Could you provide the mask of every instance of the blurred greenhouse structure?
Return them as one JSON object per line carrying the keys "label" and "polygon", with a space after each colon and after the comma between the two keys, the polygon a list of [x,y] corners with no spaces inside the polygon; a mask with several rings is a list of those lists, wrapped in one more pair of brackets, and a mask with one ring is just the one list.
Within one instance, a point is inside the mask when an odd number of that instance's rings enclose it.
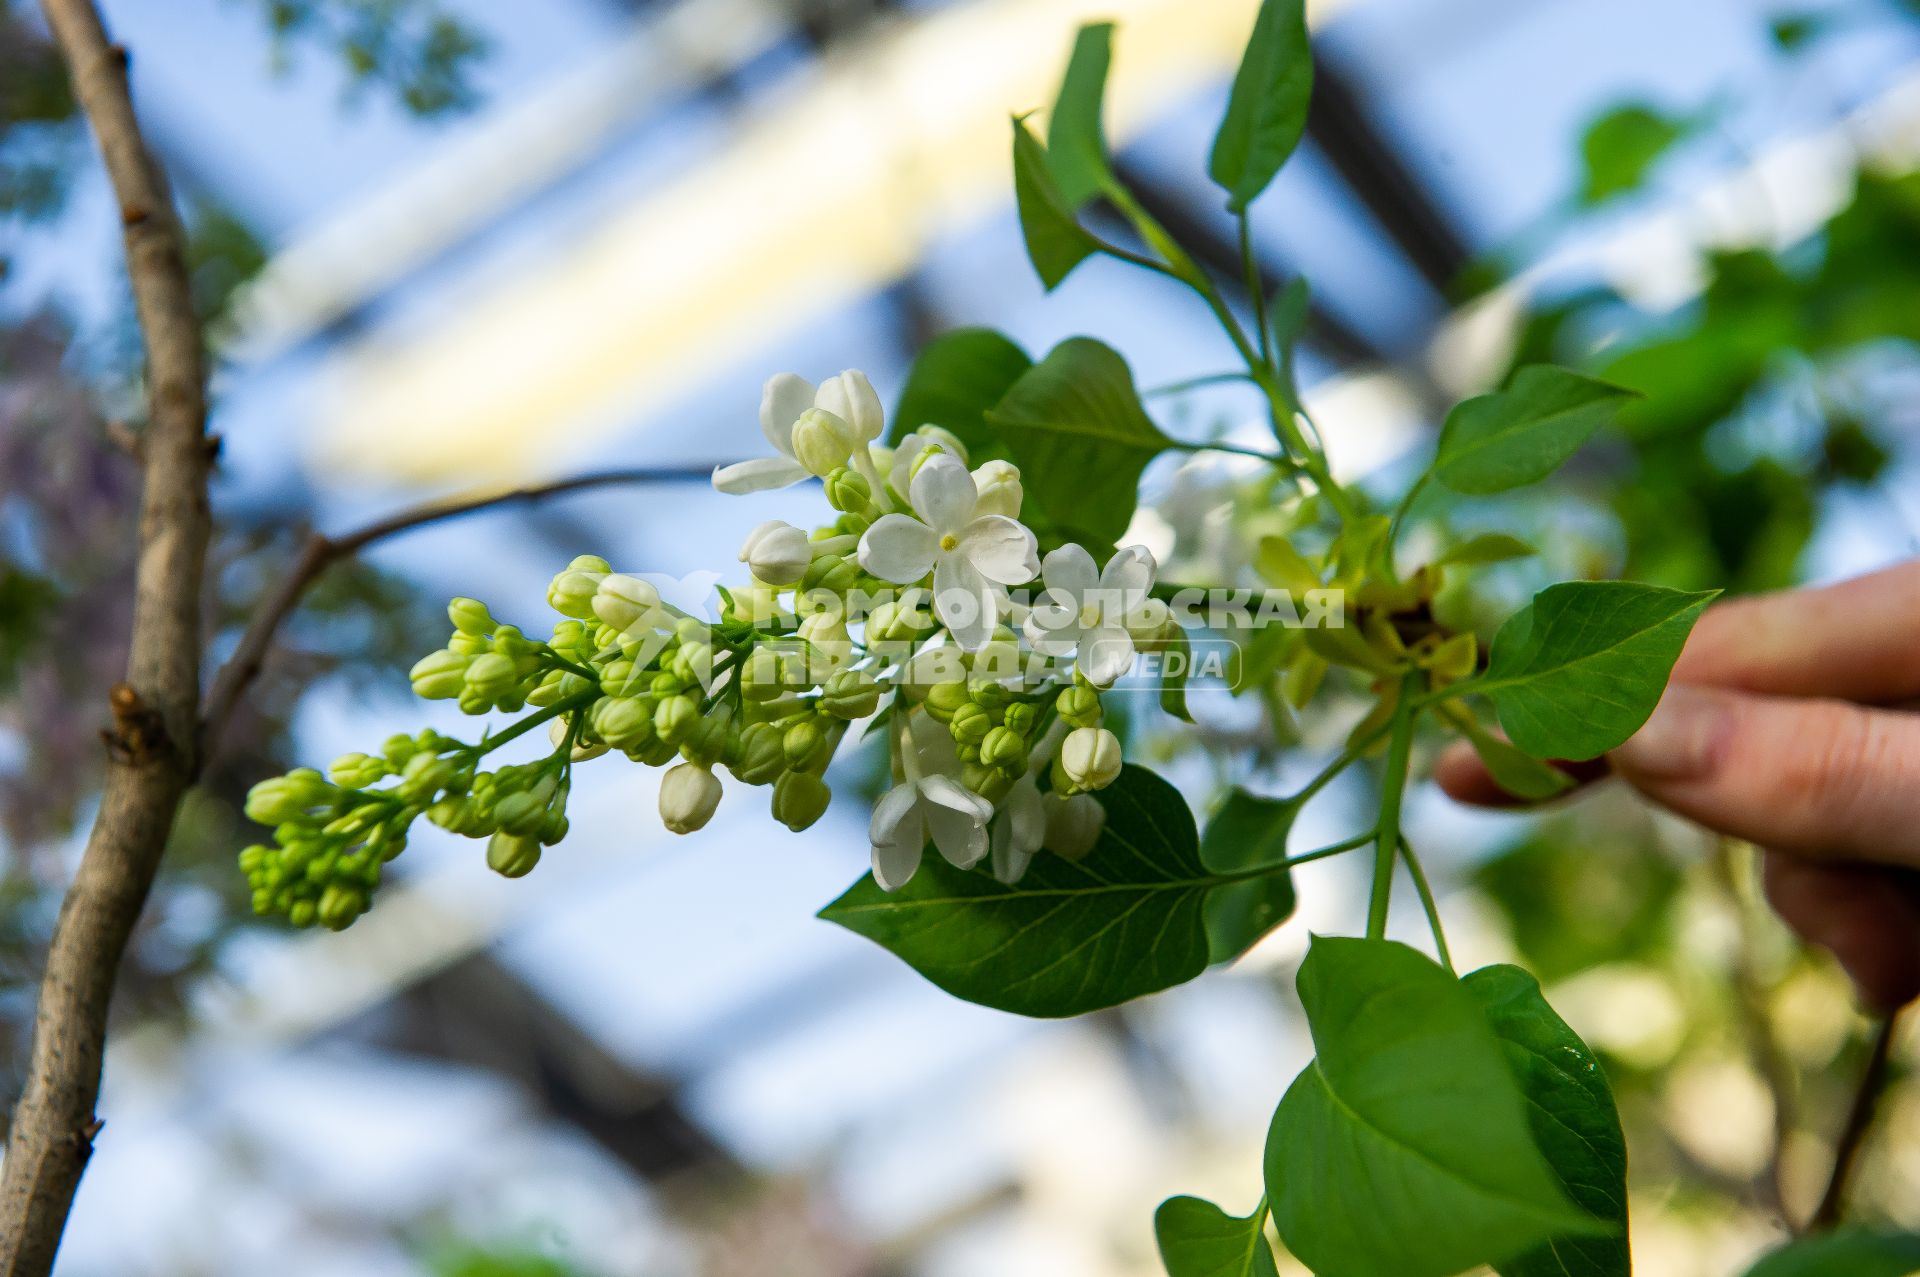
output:
{"label": "blurred greenhouse structure", "polygon": [[[1143,1277],[1161,1272],[1149,1225],[1161,1197],[1195,1191],[1246,1209],[1270,1108],[1311,1050],[1290,989],[1309,932],[1363,896],[1359,868],[1336,860],[1300,872],[1301,912],[1239,964],[1152,999],[1071,1023],[1025,1021],[950,999],[876,947],[811,917],[866,865],[858,803],[777,840],[745,799],[686,840],[660,830],[647,771],[579,791],[569,840],[523,882],[488,875],[470,843],[422,828],[403,879],[348,933],[294,933],[247,917],[231,855],[247,839],[234,798],[285,757],[326,758],[422,722],[398,672],[433,643],[435,600],[473,594],[505,618],[536,615],[551,573],[579,552],[674,578],[696,600],[754,522],[800,510],[799,494],[736,504],[695,482],[597,492],[429,528],[384,544],[304,621],[245,752],[224,761],[185,825],[137,946],[107,1067],[103,1133],[62,1251],[62,1275],[578,1274],[582,1277]],[[1238,270],[1200,165],[1255,7],[1251,0],[332,0],[106,0],[105,14],[134,57],[141,105],[181,184],[219,316],[217,503],[247,528],[221,561],[229,627],[292,551],[283,523],[337,531],[429,496],[614,466],[695,467],[755,453],[762,378],[864,368],[890,403],[919,344],[958,325],[993,325],[1033,350],[1096,328],[1132,353],[1142,386],[1213,373],[1223,358],[1198,302],[1116,262],[1091,263],[1048,296],[1027,267],[1009,193],[1006,117],[1044,105],[1079,21],[1118,22],[1109,122],[1126,181],[1226,279]],[[1566,562],[1505,569],[1512,601],[1549,571],[1752,590],[1849,574],[1915,553],[1920,517],[1920,5],[1880,0],[1783,7],[1747,0],[1319,0],[1317,84],[1306,146],[1253,218],[1266,289],[1311,278],[1305,378],[1336,467],[1361,476],[1418,451],[1450,401],[1545,353],[1649,393],[1623,435],[1583,456],[1573,486],[1511,516],[1568,530]],[[1835,967],[1794,947],[1758,900],[1744,855],[1609,792],[1539,817],[1468,813],[1423,789],[1412,811],[1462,928],[1463,966],[1519,956],[1609,1064],[1633,1146],[1634,1250],[1647,1277],[1721,1277],[1815,1198],[1865,1038]],[[2,559],[0,1035],[12,1093],[37,962],[74,850],[92,727],[54,722],[67,676],[119,577],[86,512],[124,476],[48,426],[93,420],[72,382],[123,384],[129,342],[112,196],[82,148],[59,207],[0,206],[0,553],[50,530],[99,592],[37,614],[69,637],[36,649]],[[465,33],[458,92],[413,107],[344,73],[326,14],[443,12]],[[1176,563],[1208,555],[1208,525],[1248,472],[1222,454],[1157,461],[1132,535]],[[1896,1084],[1860,1183],[1863,1212],[1920,1228],[1920,1088]],[[1280,787],[1285,764],[1259,757],[1228,778],[1184,737],[1140,727],[1199,808],[1230,778]],[[1228,388],[1166,401],[1187,435],[1257,440],[1265,429]],[[1,89],[0,173],[64,146]],[[27,5],[0,3],[0,42],[44,41]],[[1256,708],[1219,697],[1199,729],[1231,735]]]}

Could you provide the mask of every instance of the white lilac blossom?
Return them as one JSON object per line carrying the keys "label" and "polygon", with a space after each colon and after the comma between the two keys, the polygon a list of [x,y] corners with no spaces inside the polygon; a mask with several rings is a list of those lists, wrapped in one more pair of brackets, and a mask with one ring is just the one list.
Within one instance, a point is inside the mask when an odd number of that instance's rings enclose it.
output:
{"label": "white lilac blossom", "polygon": [[912,515],[895,513],[883,516],[863,535],[859,547],[859,564],[874,576],[903,585],[917,583],[933,573],[933,611],[964,650],[977,650],[993,635],[1007,586],[1031,581],[1036,571],[1036,542],[1032,532],[1006,515],[977,514],[978,494],[972,477],[960,459],[936,454],[919,467],[910,484]]}
{"label": "white lilac blossom", "polygon": [[965,464],[968,460],[967,451],[959,439],[944,428],[931,425],[922,425],[899,440],[892,450],[888,463],[887,482],[893,492],[904,498],[909,496],[912,477],[917,466],[929,451],[951,455]]}
{"label": "white lilac blossom", "polygon": [[1002,515],[1012,518],[1019,517],[1024,494],[1019,469],[1010,462],[1003,460],[991,460],[974,469],[972,473],[978,495],[977,513]]}
{"label": "white lilac blossom", "polygon": [[985,824],[995,810],[992,803],[958,783],[948,772],[959,766],[949,737],[923,715],[896,735],[896,745],[906,778],[877,802],[870,823],[872,870],[876,883],[889,892],[904,886],[916,872],[928,840],[951,863],[964,870],[973,867],[989,852],[989,837]]}
{"label": "white lilac blossom", "polygon": [[[863,372],[847,370],[817,388],[794,373],[777,374],[764,385],[760,410],[760,427],[776,454],[717,468],[711,478],[715,489],[736,495],[787,487],[850,459],[874,482],[866,446],[879,436],[884,423],[879,400]],[[807,455],[820,469],[812,472],[802,461],[794,436],[804,417],[813,440]]]}
{"label": "white lilac blossom", "polygon": [[1103,788],[1117,778],[1122,765],[1122,751],[1117,737],[1106,728],[1078,728],[1068,734],[1062,744],[1059,759],[1061,770],[1074,788],[1083,791]]}
{"label": "white lilac blossom", "polygon": [[696,831],[706,825],[714,813],[722,794],[721,782],[713,775],[710,767],[690,762],[683,762],[668,769],[663,776],[659,793],[659,811],[663,824],[671,833],[684,834]]}
{"label": "white lilac blossom", "polygon": [[1042,802],[1045,824],[1044,846],[1067,860],[1079,860],[1088,854],[1097,842],[1104,826],[1105,812],[1099,801],[1089,794],[1063,795],[1049,794]]}
{"label": "white lilac blossom", "polygon": [[1049,825],[1045,799],[1039,790],[1033,775],[1029,774],[1017,781],[1006,794],[993,818],[989,836],[994,876],[1002,883],[1013,886],[1024,877],[1035,855],[1045,843]]}
{"label": "white lilac blossom", "polygon": [[1127,622],[1146,607],[1157,567],[1151,554],[1144,546],[1130,546],[1117,551],[1103,570],[1096,571],[1092,557],[1080,545],[1068,544],[1048,553],[1041,569],[1046,589],[1026,615],[1024,629],[1031,645],[1045,655],[1059,657],[1077,648],[1076,669],[1098,688],[1108,686],[1127,671],[1135,656],[1135,644]]}

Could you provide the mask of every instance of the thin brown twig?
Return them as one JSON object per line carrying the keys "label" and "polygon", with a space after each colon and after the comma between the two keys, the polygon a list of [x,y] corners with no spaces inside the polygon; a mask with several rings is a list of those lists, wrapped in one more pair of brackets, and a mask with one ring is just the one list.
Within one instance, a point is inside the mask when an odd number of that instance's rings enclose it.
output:
{"label": "thin brown twig", "polygon": [[1886,1079],[1896,1030],[1897,1013],[1889,1013],[1878,1024],[1870,1049],[1869,1057],[1856,1088],[1841,1132],[1836,1142],[1833,1167],[1823,1196],[1803,1231],[1818,1232],[1833,1228],[1840,1222],[1849,1186],[1861,1148],[1870,1129],[1876,1106]]}
{"label": "thin brown twig", "polygon": [[511,505],[534,503],[577,492],[611,486],[707,480],[715,467],[691,464],[600,471],[484,495],[440,501],[404,510],[339,536],[312,533],[276,589],[255,614],[228,660],[215,675],[201,714],[200,739],[203,754],[210,754],[247,688],[258,675],[279,632],[309,588],[332,565],[377,542],[420,527]]}
{"label": "thin brown twig", "polygon": [[144,137],[131,101],[126,52],[112,43],[91,0],[43,0],[43,9],[80,107],[89,121],[119,205],[129,278],[144,349],[148,424],[140,443],[144,469],[127,674],[112,694],[106,778],[94,824],[49,942],[25,1084],[14,1113],[0,1175],[0,1277],[43,1277],[50,1272],[79,1181],[92,1150],[108,1009],[122,955],[149,892],[183,793],[195,772],[203,578],[210,527],[207,486],[212,448],[206,433],[205,356],[185,263],[184,238],[162,171]]}

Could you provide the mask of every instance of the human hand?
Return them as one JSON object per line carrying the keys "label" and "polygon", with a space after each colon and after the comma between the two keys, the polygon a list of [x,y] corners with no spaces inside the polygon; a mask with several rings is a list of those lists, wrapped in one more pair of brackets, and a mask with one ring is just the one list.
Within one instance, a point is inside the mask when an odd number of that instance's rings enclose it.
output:
{"label": "human hand", "polygon": [[[1920,996],[1920,716],[1897,708],[1920,697],[1920,559],[1832,586],[1732,600],[1709,609],[1693,631],[1658,709],[1634,737],[1606,757],[1611,770],[1653,801],[1704,826],[1763,846],[1766,892],[1775,909],[1802,937],[1833,952],[1870,1005],[1892,1009]],[[1451,797],[1478,805],[1513,806],[1468,746],[1458,743],[1441,758],[1436,779]]]}

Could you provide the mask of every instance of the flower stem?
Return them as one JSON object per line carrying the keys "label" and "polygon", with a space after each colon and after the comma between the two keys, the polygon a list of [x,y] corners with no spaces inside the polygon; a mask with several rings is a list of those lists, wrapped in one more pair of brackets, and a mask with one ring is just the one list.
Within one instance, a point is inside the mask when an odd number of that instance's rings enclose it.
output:
{"label": "flower stem", "polygon": [[1451,975],[1455,970],[1429,881],[1408,840],[1402,835],[1398,840],[1399,851],[1404,858],[1417,893],[1427,917],[1439,960]]}

